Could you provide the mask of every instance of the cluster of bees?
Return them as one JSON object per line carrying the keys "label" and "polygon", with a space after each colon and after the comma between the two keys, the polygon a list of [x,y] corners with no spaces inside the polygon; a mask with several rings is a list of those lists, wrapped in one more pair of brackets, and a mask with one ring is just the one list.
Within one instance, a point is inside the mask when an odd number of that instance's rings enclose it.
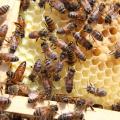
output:
{"label": "cluster of bees", "polygon": [[[76,70],[75,71],[74,65],[78,60],[82,61],[86,61],[86,55],[82,51],[79,46],[79,45],[88,50],[92,50],[94,47],[93,43],[86,38],[85,34],[89,34],[93,38],[94,42],[102,42],[104,39],[103,34],[97,30],[93,28],[93,25],[96,25],[102,21],[105,24],[111,24],[113,19],[115,19],[120,13],[120,3],[113,3],[110,7],[103,20],[103,14],[105,10],[106,5],[103,3],[101,3],[95,8],[96,0],[41,0],[37,3],[40,9],[45,8],[47,3],[51,8],[57,10],[61,14],[67,14],[68,20],[67,24],[62,27],[58,27],[53,19],[49,16],[44,16],[45,27],[40,30],[29,33],[29,39],[41,40],[41,44],[40,47],[44,54],[45,58],[44,64],[39,58],[35,63],[30,75],[28,77],[30,81],[34,82],[37,80],[42,83],[44,90],[44,94],[37,91],[30,91],[27,85],[22,83],[25,70],[26,70],[26,61],[21,62],[18,66],[14,73],[11,69],[6,73],[7,77],[6,89],[6,93],[13,95],[19,95],[28,96],[28,104],[32,104],[35,108],[36,103],[46,100],[50,100],[65,103],[70,103],[75,104],[76,108],[80,108],[75,111],[76,112],[64,113],[59,116],[58,120],[84,120],[83,110],[85,110],[89,107],[94,111],[93,107],[99,107],[103,108],[102,105],[95,104],[91,101],[79,98],[79,97],[69,97],[65,94],[60,94],[52,95],[52,91],[53,85],[52,81],[59,81],[61,78],[61,72],[64,68],[65,64],[69,65],[68,66],[68,72],[64,78],[66,91],[67,93],[71,93],[73,89],[74,78]],[[20,15],[17,22],[15,22],[16,28],[9,40],[5,39],[8,29],[8,25],[6,24],[0,26],[0,47],[2,48],[4,41],[8,43],[10,47],[9,48],[9,53],[0,53],[0,63],[5,62],[15,62],[19,61],[19,57],[14,55],[16,51],[18,46],[22,40],[25,36],[25,26],[26,24],[24,18]],[[57,113],[58,109],[57,105],[49,105],[49,106],[37,108],[35,109],[34,116],[36,116],[36,119],[43,120],[52,120]],[[86,88],[87,92],[96,96],[103,97],[107,95],[107,93],[104,89],[100,88],[96,88],[91,82]],[[0,99],[0,108],[4,109],[11,104],[10,97],[8,98],[1,96]],[[21,3],[20,7],[22,11],[26,11],[32,1],[36,2],[36,0],[31,1],[29,0],[21,0]],[[56,33],[58,35],[69,35],[69,34],[73,36],[73,41],[68,43],[65,41],[56,37]],[[115,44],[116,50],[111,52],[117,60],[120,56],[119,43]],[[6,14],[9,9],[9,5],[5,5],[0,7],[0,16]],[[111,107],[114,110],[120,111],[119,103]],[[57,48],[62,52],[59,54],[54,52],[51,46]],[[2,84],[0,88],[2,94]],[[51,45],[50,47],[49,41]]]}

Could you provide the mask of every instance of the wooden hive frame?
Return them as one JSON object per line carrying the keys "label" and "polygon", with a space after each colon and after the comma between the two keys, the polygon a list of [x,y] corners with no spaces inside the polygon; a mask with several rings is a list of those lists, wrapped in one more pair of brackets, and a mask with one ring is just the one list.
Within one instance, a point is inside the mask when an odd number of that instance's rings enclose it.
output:
{"label": "wooden hive frame", "polygon": [[[6,36],[6,37],[10,37],[15,28],[14,23],[17,19],[19,12],[20,4],[20,0],[0,0],[0,6],[5,5],[3,4],[7,4],[10,5],[10,9],[6,16],[5,23],[7,23],[9,27],[8,32]],[[19,96],[14,96],[16,97],[12,98],[12,102],[10,106],[6,109],[6,111],[12,113],[16,113],[28,116],[32,116],[34,111],[34,109],[30,107],[28,107],[27,102],[27,97]],[[95,111],[90,111],[90,110],[85,113],[85,120],[120,120],[120,113],[118,112],[102,109],[95,109]],[[9,66],[5,64],[0,66],[0,82],[5,82],[6,78],[5,71],[7,71],[8,67]],[[8,50],[5,48],[4,47],[1,51],[7,52]],[[45,101],[44,104],[44,105],[49,103],[47,102],[49,101]],[[68,107],[72,109],[72,105],[68,105],[70,106]],[[0,20],[0,24],[2,24],[1,19]],[[58,104],[55,102],[53,102],[53,104]],[[7,96],[9,95],[4,95]],[[40,104],[39,106],[41,106]],[[52,101],[51,102],[52,104]]]}

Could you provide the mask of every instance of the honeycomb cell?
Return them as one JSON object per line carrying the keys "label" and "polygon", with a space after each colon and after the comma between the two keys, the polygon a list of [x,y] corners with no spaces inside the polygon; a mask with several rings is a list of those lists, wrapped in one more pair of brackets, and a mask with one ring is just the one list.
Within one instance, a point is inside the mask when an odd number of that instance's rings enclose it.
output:
{"label": "honeycomb cell", "polygon": [[95,65],[96,65],[100,62],[99,59],[100,58],[93,58],[92,60],[92,64]]}
{"label": "honeycomb cell", "polygon": [[83,70],[82,73],[83,78],[84,77],[88,77],[90,72],[88,71],[90,70]]}
{"label": "honeycomb cell", "polygon": [[98,72],[97,74],[97,78],[100,80],[102,80],[106,77],[104,72]]}
{"label": "honeycomb cell", "polygon": [[112,69],[106,69],[105,72],[106,76],[111,76],[112,74]]}
{"label": "honeycomb cell", "polygon": [[113,27],[109,28],[110,33],[113,35],[114,35],[118,32],[117,31],[116,27]]}
{"label": "honeycomb cell", "polygon": [[98,65],[98,69],[101,71],[104,71],[106,66],[104,62],[102,62]]}
{"label": "honeycomb cell", "polygon": [[104,29],[102,32],[102,33],[104,37],[108,37],[109,33],[109,30],[108,29]]}

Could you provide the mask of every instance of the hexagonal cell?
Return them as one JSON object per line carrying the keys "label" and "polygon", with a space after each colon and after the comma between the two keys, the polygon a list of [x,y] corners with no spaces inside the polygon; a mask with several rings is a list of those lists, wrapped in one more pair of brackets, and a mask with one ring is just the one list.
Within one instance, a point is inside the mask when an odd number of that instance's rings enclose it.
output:
{"label": "hexagonal cell", "polygon": [[99,58],[93,58],[92,60],[92,64],[95,65],[96,65],[100,62]]}
{"label": "hexagonal cell", "polygon": [[89,77],[89,75],[90,71],[86,69],[82,70],[82,76],[85,77]]}
{"label": "hexagonal cell", "polygon": [[104,84],[105,86],[109,86],[109,88],[112,84],[112,80],[111,77],[107,77],[105,78],[104,79]]}
{"label": "hexagonal cell", "polygon": [[112,68],[113,67],[113,63],[112,60],[109,60],[105,62],[105,63],[108,68]]}
{"label": "hexagonal cell", "polygon": [[97,76],[95,75],[90,75],[89,77],[89,81],[87,81],[91,83],[94,84],[97,82]]}
{"label": "hexagonal cell", "polygon": [[90,68],[90,72],[93,74],[97,74],[95,73],[99,71],[98,70],[97,66],[91,66]]}
{"label": "hexagonal cell", "polygon": [[97,73],[97,77],[99,80],[103,80],[105,76],[105,73],[103,72],[99,72]]}
{"label": "hexagonal cell", "polygon": [[87,67],[91,66],[91,61],[88,60],[83,63],[83,64],[85,68],[89,68]]}
{"label": "hexagonal cell", "polygon": [[101,62],[98,66],[98,68],[100,71],[104,71],[106,67],[105,63]]}
{"label": "hexagonal cell", "polygon": [[109,37],[108,36],[108,40],[112,43],[115,43],[117,40],[116,36],[114,35]]}
{"label": "hexagonal cell", "polygon": [[109,35],[109,30],[108,29],[104,29],[102,32],[102,33],[104,37],[108,37]]}
{"label": "hexagonal cell", "polygon": [[110,27],[109,30],[112,35],[114,35],[119,31],[115,28],[117,27]]}
{"label": "hexagonal cell", "polygon": [[112,69],[108,68],[104,70],[106,71],[105,72],[106,76],[111,76],[112,74]]}

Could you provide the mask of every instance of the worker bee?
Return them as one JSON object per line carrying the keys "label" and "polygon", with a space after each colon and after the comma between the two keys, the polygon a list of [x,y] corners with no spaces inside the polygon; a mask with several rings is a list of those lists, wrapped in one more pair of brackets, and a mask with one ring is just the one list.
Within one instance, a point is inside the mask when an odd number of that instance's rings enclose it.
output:
{"label": "worker bee", "polygon": [[11,54],[15,53],[21,40],[21,37],[19,35],[15,34],[13,34],[10,39],[10,46],[9,53],[13,53]]}
{"label": "worker bee", "polygon": [[79,111],[74,111],[76,112],[70,112],[61,114],[58,118],[58,120],[85,120],[84,117],[84,116],[83,112]]}
{"label": "worker bee", "polygon": [[55,94],[57,95],[52,95],[51,100],[52,101],[54,101],[62,103],[67,103],[65,104],[70,103],[72,102],[70,101],[72,101],[70,97],[69,97],[65,94]]}
{"label": "worker bee", "polygon": [[88,50],[92,49],[93,47],[93,46],[85,37],[81,36],[79,32],[77,32],[73,33],[73,35],[74,39],[75,37],[76,43],[78,43],[82,46]]}
{"label": "worker bee", "polygon": [[68,72],[64,79],[65,81],[66,91],[69,93],[71,93],[73,88],[73,81],[75,73],[75,69],[74,68],[70,68],[69,67]]}
{"label": "worker bee", "polygon": [[31,91],[28,95],[28,104],[34,105],[32,106],[34,107],[35,106],[37,102],[41,102],[47,99],[44,93],[40,93],[37,91]]}
{"label": "worker bee", "polygon": [[49,38],[49,41],[55,46],[61,49],[61,50],[65,50],[67,46],[67,43],[60,39],[59,39],[53,35],[52,34]]}
{"label": "worker bee", "polygon": [[29,74],[29,79],[33,82],[38,74],[41,70],[41,60],[39,58],[35,63],[32,71],[30,75]]}
{"label": "worker bee", "polygon": [[9,53],[0,53],[0,59],[1,61],[10,62],[15,62],[19,61],[19,58],[13,54]]}
{"label": "worker bee", "polygon": [[95,30],[93,30],[93,28],[88,24],[86,24],[83,29],[83,31],[88,33],[92,35],[95,39],[99,41],[103,41],[103,36],[99,31]]}
{"label": "worker bee", "polygon": [[55,113],[59,110],[58,109],[57,105],[51,105],[49,106],[39,107],[35,109],[34,113],[35,119],[36,120],[53,120],[53,117],[57,114]]}
{"label": "worker bee", "polygon": [[22,38],[26,37],[25,36],[25,24],[26,26],[25,21],[23,17],[19,15],[17,23],[16,21],[15,24],[17,26],[14,34],[20,36]]}
{"label": "worker bee", "polygon": [[79,0],[80,3],[83,7],[87,14],[90,14],[92,10],[92,8],[89,1],[87,0]]}
{"label": "worker bee", "polygon": [[87,111],[87,108],[91,108],[92,111],[94,111],[93,105],[93,101],[89,100],[86,100],[82,98],[76,97],[74,97],[74,103],[77,109],[78,107],[79,110],[83,110]]}
{"label": "worker bee", "polygon": [[64,64],[63,63],[65,62],[62,61],[58,61],[55,65],[55,69],[53,77],[54,82],[55,81],[59,81],[61,78],[60,74],[58,74],[62,71]]}
{"label": "worker bee", "polygon": [[48,16],[45,16],[45,20],[48,31],[52,32],[56,29],[56,25],[53,20],[53,19]]}
{"label": "worker bee", "polygon": [[120,103],[119,102],[117,103],[112,105],[111,108],[112,110],[116,111],[120,111]]}
{"label": "worker bee", "polygon": [[56,53],[52,51],[50,47],[49,48],[48,43],[44,42],[40,44],[42,45],[41,46],[43,53],[44,51],[45,56],[46,56],[51,59],[54,60],[56,60],[58,58]]}
{"label": "worker bee", "polygon": [[63,27],[62,28],[58,28],[57,31],[58,34],[68,34],[74,30],[77,26],[74,22],[71,22],[69,23]]}
{"label": "worker bee", "polygon": [[5,25],[0,26],[0,48],[2,46],[3,42],[5,39],[5,37],[7,33],[8,29],[8,25],[4,24]]}
{"label": "worker bee", "polygon": [[11,100],[9,98],[2,96],[0,96],[0,108],[5,109],[11,104]]}
{"label": "worker bee", "polygon": [[10,7],[9,5],[4,5],[0,7],[0,16],[6,14]]}
{"label": "worker bee", "polygon": [[60,54],[60,61],[67,61],[67,51],[63,50]]}
{"label": "worker bee", "polygon": [[83,11],[72,11],[68,13],[68,17],[73,19],[77,19],[83,21],[85,21],[87,18],[87,14]]}
{"label": "worker bee", "polygon": [[63,14],[64,13],[66,12],[66,9],[64,5],[61,1],[58,1],[50,0],[49,4],[51,4],[49,5],[58,11]]}
{"label": "worker bee", "polygon": [[116,17],[120,9],[120,3],[115,3],[111,5],[109,10],[106,16],[105,17],[105,23],[111,24],[112,20]]}
{"label": "worker bee", "polygon": [[96,96],[103,97],[107,95],[107,93],[104,89],[100,88],[98,88],[94,87],[90,82],[90,86],[89,84],[86,89],[88,93],[90,93]]}
{"label": "worker bee", "polygon": [[30,0],[21,0],[20,8],[24,11],[26,11],[30,5]]}
{"label": "worker bee", "polygon": [[[7,88],[7,89],[6,93],[12,95],[18,95],[27,96],[29,91],[29,90],[28,86],[22,83],[23,84],[18,84],[14,85],[13,83],[13,85],[9,85]],[[9,84],[9,83],[8,82],[8,84]]]}
{"label": "worker bee", "polygon": [[[10,80],[10,82],[15,83],[13,84],[17,84],[23,80],[23,76],[26,68],[26,61],[23,61],[17,68],[15,72],[16,73],[12,73]],[[11,75],[7,73],[8,77],[10,77],[9,75]]]}
{"label": "worker bee", "polygon": [[60,0],[64,5],[67,10],[70,11],[77,11],[80,7],[80,5],[77,0]]}
{"label": "worker bee", "polygon": [[94,12],[93,11],[88,19],[88,23],[92,23],[97,22],[100,17],[102,14],[105,8],[105,4],[104,3],[100,3],[98,7],[96,8]]}
{"label": "worker bee", "polygon": [[70,49],[74,51],[76,55],[80,60],[85,61],[86,59],[85,55],[83,53],[77,45],[74,44],[76,43],[70,42],[68,45]]}
{"label": "worker bee", "polygon": [[45,94],[48,96],[50,96],[52,91],[52,80],[51,82],[50,77],[48,71],[45,69],[44,68],[41,72],[41,79],[39,80],[42,80],[42,84],[45,91]]}
{"label": "worker bee", "polygon": [[74,65],[77,59],[76,60],[76,56],[73,50],[70,49],[68,45],[66,52],[67,52],[67,57],[66,62],[70,65]]}
{"label": "worker bee", "polygon": [[40,37],[40,39],[45,40],[44,38],[48,37],[49,33],[46,29],[42,28],[44,29],[42,29],[39,31],[34,31],[30,33],[29,34],[29,38],[32,39],[36,39],[36,42]]}

